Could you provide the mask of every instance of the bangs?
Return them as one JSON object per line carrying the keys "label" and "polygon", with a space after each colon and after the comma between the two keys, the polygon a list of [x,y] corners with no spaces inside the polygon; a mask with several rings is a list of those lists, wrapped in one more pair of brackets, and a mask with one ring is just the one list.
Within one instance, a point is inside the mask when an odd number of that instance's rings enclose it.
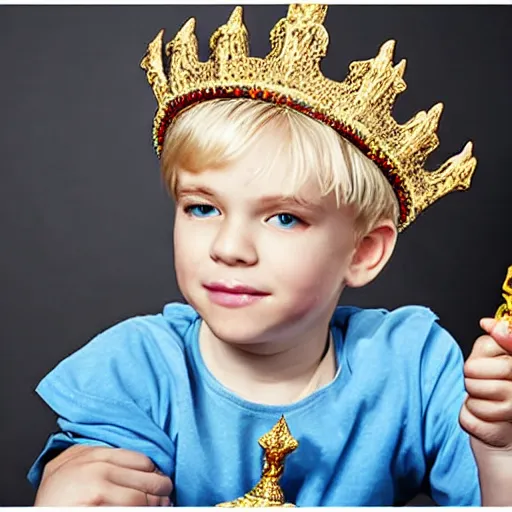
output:
{"label": "bangs", "polygon": [[[162,155],[162,172],[167,186],[174,196],[176,188],[178,169],[184,169],[195,174],[207,169],[220,169],[240,158],[246,148],[255,142],[265,129],[270,129],[279,134],[279,138],[262,158],[263,165],[259,165],[255,175],[262,173],[272,173],[279,158],[284,156],[289,163],[289,179],[283,186],[283,195],[297,196],[304,185],[314,178],[324,196],[335,190],[338,202],[345,203],[338,195],[341,191],[350,194],[350,184],[347,179],[340,183],[340,176],[336,176],[335,168],[347,168],[348,163],[340,145],[340,138],[331,128],[287,108],[249,99],[220,99],[199,104],[182,113],[169,128],[164,144]],[[346,165],[339,166],[340,158]]]}
{"label": "bangs", "polygon": [[164,143],[161,161],[162,176],[169,191],[175,198],[179,169],[198,174],[205,170],[219,170],[240,158],[247,148],[266,133],[273,134],[267,151],[262,155],[255,174],[272,173],[278,160],[284,157],[289,164],[289,178],[283,185],[282,193],[286,196],[299,197],[301,189],[308,183],[316,182],[323,196],[334,192],[338,206],[354,206],[356,220],[364,229],[384,216],[392,219],[396,225],[398,218],[398,203],[392,188],[378,167],[355,147],[335,132],[332,128],[291,109],[252,99],[219,99],[197,104],[182,112],[173,122],[168,129]]}

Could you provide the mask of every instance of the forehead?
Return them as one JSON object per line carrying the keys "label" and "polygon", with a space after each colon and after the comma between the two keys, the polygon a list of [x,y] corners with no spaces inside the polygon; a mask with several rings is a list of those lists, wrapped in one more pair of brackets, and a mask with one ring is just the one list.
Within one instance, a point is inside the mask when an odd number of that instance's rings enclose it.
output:
{"label": "forehead", "polygon": [[184,169],[177,169],[176,193],[179,197],[182,193],[199,193],[207,195],[213,195],[220,198],[228,198],[248,202],[258,202],[270,198],[293,199],[300,203],[315,205],[326,205],[329,201],[329,197],[322,195],[320,187],[312,178],[307,179],[305,183],[296,183],[294,177],[283,167],[268,168],[247,164],[241,160],[217,169],[208,169],[198,172],[191,172]]}
{"label": "forehead", "polygon": [[306,202],[319,203],[325,201],[318,178],[305,163],[300,161],[301,154],[291,154],[290,147],[274,130],[262,130],[260,137],[252,143],[243,148],[239,155],[225,162],[218,168],[207,168],[191,171],[183,167],[176,169],[176,191],[186,188],[203,186],[231,196],[256,199],[267,196],[293,197]]}

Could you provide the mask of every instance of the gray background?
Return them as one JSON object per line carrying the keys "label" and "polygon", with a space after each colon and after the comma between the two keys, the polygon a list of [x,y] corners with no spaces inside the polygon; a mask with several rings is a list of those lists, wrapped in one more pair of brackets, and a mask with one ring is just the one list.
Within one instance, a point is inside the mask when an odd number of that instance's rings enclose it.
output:
{"label": "gray background", "polygon": [[[170,40],[188,16],[197,15],[201,55],[206,59],[208,35],[228,18],[231,6],[1,6],[0,11],[0,314],[0,436],[3,445],[0,485],[0,505],[30,505],[34,495],[24,476],[54,426],[54,417],[33,393],[34,386],[55,364],[108,326],[131,315],[160,311],[166,302],[181,299],[173,275],[172,246],[172,205],[162,186],[149,135],[155,100],[138,65],[147,44],[163,26]],[[392,308],[413,302],[430,306],[460,342],[466,355],[479,332],[478,317],[493,314],[500,301],[500,289],[508,265],[512,264],[510,121],[512,117],[511,8],[506,6],[331,6],[326,22],[331,35],[330,55],[323,61],[324,74],[342,81],[350,61],[372,58],[384,40],[397,38],[396,61],[406,56],[409,64],[405,76],[409,88],[398,99],[394,115],[401,123],[440,100],[446,103],[439,133],[442,144],[429,161],[434,168],[473,139],[479,163],[471,192],[454,194],[434,206],[401,236],[393,260],[377,281],[364,289],[346,293],[341,302]],[[278,6],[246,6],[244,18],[252,36],[251,53],[262,56],[269,50],[268,33],[287,8]]]}

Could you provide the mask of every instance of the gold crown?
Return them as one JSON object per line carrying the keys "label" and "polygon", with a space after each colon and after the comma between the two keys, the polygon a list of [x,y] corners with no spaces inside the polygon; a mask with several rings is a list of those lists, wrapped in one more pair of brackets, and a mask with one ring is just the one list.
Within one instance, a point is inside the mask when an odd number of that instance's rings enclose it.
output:
{"label": "gold crown", "polygon": [[236,7],[226,24],[215,31],[210,40],[211,56],[207,62],[199,62],[194,18],[189,20],[165,49],[170,59],[168,73],[162,60],[163,29],[151,43],[141,63],[158,103],[153,129],[153,140],[157,156],[161,153],[166,130],[175,116],[184,109],[196,103],[217,98],[251,98],[289,107],[330,126],[377,164],[393,187],[400,205],[399,231],[403,230],[429,205],[450,192],[469,188],[476,161],[472,154],[472,143],[468,142],[461,153],[450,158],[435,171],[428,171],[423,168],[428,155],[440,144],[436,133],[443,104],[438,103],[427,112],[421,111],[402,126],[390,115],[396,96],[407,88],[403,78],[405,59],[395,66],[392,61],[395,42],[391,40],[383,44],[376,58],[351,63],[347,77],[342,83],[325,78],[320,69],[320,61],[326,55],[329,35],[323,23],[327,10],[327,5],[311,4],[295,4],[289,6],[287,17],[279,20],[270,33],[271,51],[265,58],[248,57],[248,33],[242,19],[242,7]]}

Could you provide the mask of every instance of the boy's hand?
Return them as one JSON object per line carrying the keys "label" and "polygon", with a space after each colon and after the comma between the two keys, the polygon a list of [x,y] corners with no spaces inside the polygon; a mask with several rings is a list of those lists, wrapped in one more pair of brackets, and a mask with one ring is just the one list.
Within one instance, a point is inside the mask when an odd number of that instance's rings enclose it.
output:
{"label": "boy's hand", "polygon": [[136,452],[120,449],[76,445],[67,449],[46,465],[35,501],[35,506],[170,506],[169,496],[173,488],[172,480],[158,472],[151,460],[144,455]]}
{"label": "boy's hand", "polygon": [[476,340],[472,352],[464,365],[465,384],[468,395],[460,414],[460,424],[472,437],[472,446],[475,453],[487,450],[509,451],[512,457],[512,331],[506,321],[497,321],[491,318],[483,318],[480,323],[482,329],[488,333]]}

